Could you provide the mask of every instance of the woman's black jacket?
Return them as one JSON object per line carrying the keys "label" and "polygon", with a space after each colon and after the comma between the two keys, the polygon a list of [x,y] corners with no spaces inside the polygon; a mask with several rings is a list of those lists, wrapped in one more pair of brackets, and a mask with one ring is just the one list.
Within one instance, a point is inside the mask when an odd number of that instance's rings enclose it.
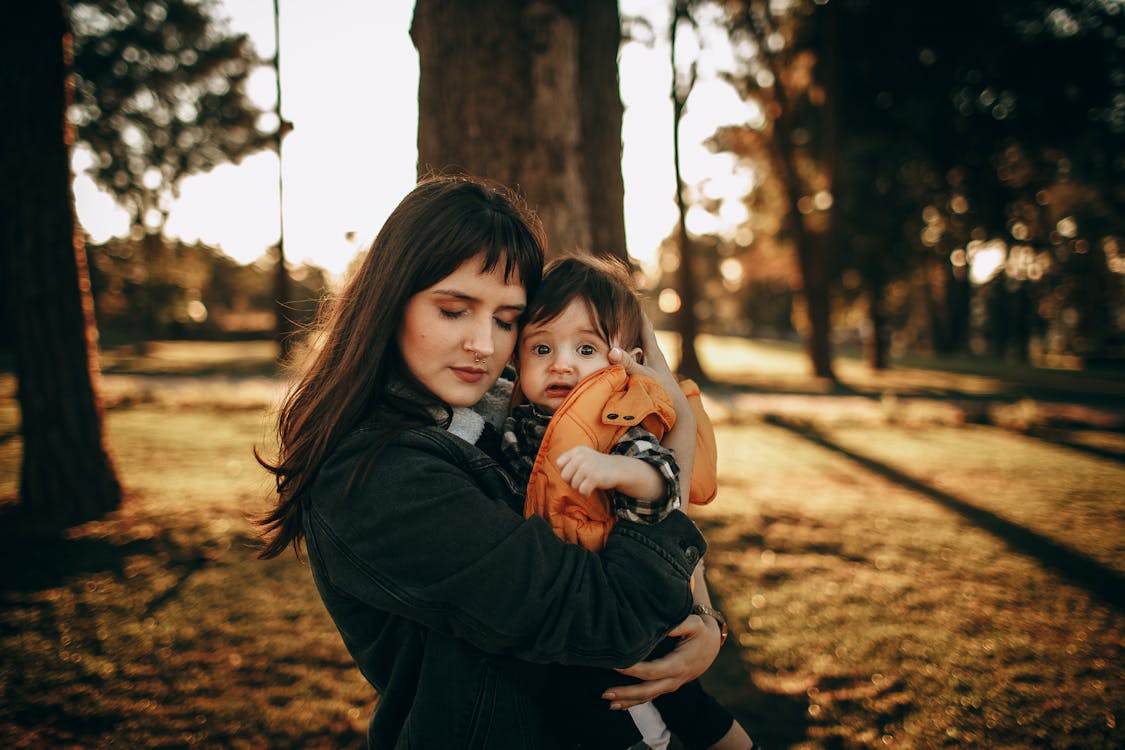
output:
{"label": "woman's black jacket", "polygon": [[309,561],[320,595],[360,670],[378,692],[377,707],[368,729],[372,748],[529,748],[566,746],[557,722],[567,719],[551,714],[542,664],[624,667],[643,659],[668,630],[688,616],[692,603],[688,580],[706,545],[692,522],[678,510],[656,527],[618,522],[605,549],[598,555],[559,540],[541,518],[524,519],[513,497],[511,481],[489,454],[438,427],[417,427],[400,432],[373,455],[372,446],[381,430],[371,421],[347,437],[326,462],[302,503]]}

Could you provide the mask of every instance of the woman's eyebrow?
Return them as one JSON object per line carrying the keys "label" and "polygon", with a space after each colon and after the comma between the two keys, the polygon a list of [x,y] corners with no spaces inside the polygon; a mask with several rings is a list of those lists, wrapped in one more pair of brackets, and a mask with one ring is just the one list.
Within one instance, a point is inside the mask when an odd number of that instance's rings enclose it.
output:
{"label": "woman's eyebrow", "polygon": [[459,290],[451,289],[436,289],[431,290],[431,294],[451,297],[468,301],[479,302],[479,299]]}
{"label": "woman's eyebrow", "polygon": [[[456,299],[478,304],[482,303],[482,300],[463,291],[454,289],[433,289],[430,294],[450,297]],[[499,305],[497,309],[505,310],[509,310],[522,313],[526,308],[526,304],[507,304],[503,305]]]}

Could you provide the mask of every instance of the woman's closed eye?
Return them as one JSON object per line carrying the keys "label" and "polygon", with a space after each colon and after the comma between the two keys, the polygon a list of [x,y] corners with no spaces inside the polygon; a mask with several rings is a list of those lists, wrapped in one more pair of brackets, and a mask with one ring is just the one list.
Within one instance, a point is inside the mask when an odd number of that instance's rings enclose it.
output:
{"label": "woman's closed eye", "polygon": [[443,308],[439,308],[441,316],[450,319],[457,319],[463,317],[468,311],[464,309],[456,310]]}
{"label": "woman's closed eye", "polygon": [[501,330],[506,331],[512,331],[515,325],[514,321],[507,321],[503,319],[499,318],[494,318],[496,324]]}

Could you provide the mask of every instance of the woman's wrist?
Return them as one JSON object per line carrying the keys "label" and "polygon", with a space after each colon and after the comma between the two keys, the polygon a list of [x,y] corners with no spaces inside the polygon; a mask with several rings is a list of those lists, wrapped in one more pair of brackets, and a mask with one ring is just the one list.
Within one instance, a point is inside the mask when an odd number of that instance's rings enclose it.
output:
{"label": "woman's wrist", "polygon": [[702,603],[696,603],[692,609],[692,613],[704,617],[709,617],[713,619],[719,627],[720,635],[720,647],[725,643],[729,635],[729,630],[726,619],[720,611]]}

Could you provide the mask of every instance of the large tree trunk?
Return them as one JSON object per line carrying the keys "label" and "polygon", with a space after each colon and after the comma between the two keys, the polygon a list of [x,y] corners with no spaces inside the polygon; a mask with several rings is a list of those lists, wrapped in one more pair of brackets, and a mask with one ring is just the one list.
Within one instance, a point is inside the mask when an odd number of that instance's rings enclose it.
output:
{"label": "large tree trunk", "polygon": [[503,183],[520,191],[543,219],[552,253],[587,250],[625,255],[623,191],[620,167],[621,107],[617,85],[616,56],[620,33],[616,4],[538,0],[492,0],[444,2],[417,0],[410,33],[420,57],[418,174],[459,169]]}
{"label": "large tree trunk", "polygon": [[21,513],[54,526],[63,526],[93,518],[119,506],[122,492],[103,439],[101,402],[99,397],[96,339],[84,242],[74,217],[68,147],[73,137],[65,125],[69,44],[64,12],[60,0],[46,0],[24,5],[20,23],[7,22],[0,33],[0,96],[7,109],[0,120],[1,172],[5,178],[0,190],[0,258],[7,318],[13,337],[22,425]]}
{"label": "large tree trunk", "polygon": [[628,259],[624,218],[621,131],[623,109],[620,94],[617,58],[621,43],[621,24],[617,2],[602,0],[583,0],[575,5],[581,9],[579,15],[579,103],[582,118],[581,169],[585,183],[593,251]]}

